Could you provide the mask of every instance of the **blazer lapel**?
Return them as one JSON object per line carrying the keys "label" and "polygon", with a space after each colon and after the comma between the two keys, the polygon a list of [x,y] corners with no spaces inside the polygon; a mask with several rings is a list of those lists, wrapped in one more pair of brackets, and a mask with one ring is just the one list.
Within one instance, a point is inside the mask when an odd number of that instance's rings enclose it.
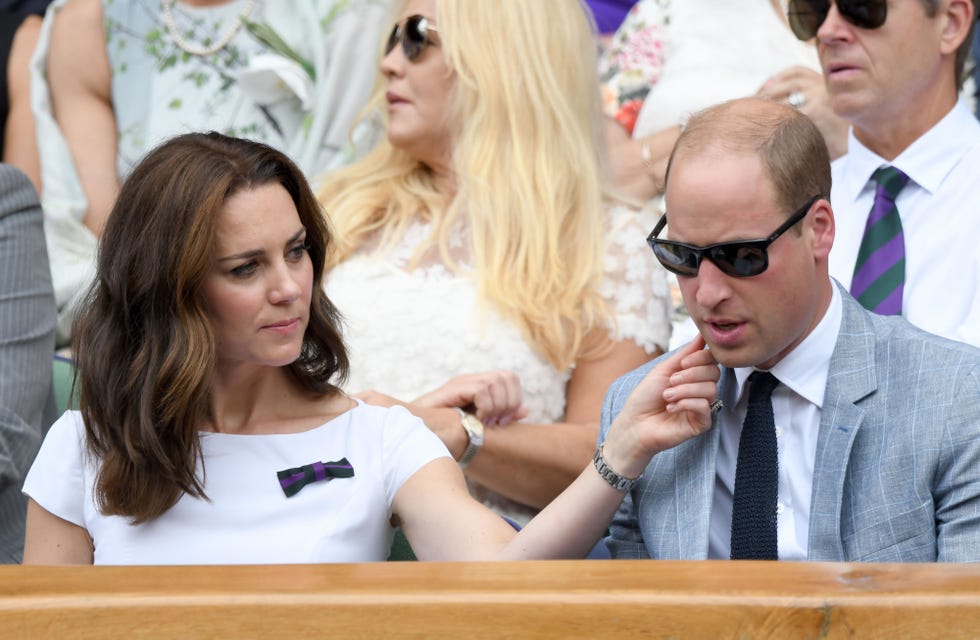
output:
{"label": "blazer lapel", "polygon": [[719,431],[714,423],[712,428],[705,434],[688,442],[677,450],[674,500],[677,507],[678,528],[677,526],[679,558],[702,560],[708,558],[708,541],[715,475],[715,461],[719,440]]}
{"label": "blazer lapel", "polygon": [[878,387],[875,356],[875,334],[866,316],[867,312],[847,292],[842,290],[843,306],[842,324],[836,347],[830,361],[827,387],[822,408],[815,460],[810,514],[808,559],[812,560],[845,561],[842,542],[841,511],[847,468],[853,443],[864,417],[864,410],[856,404]]}
{"label": "blazer lapel", "polygon": [[[713,420],[712,428],[706,433],[685,443],[676,449],[674,485],[675,489],[674,502],[677,512],[677,545],[679,558],[702,560],[708,558],[709,533],[716,473],[716,460],[720,436],[717,420]],[[735,385],[732,370],[723,366],[718,386],[719,397],[723,396],[724,390]]]}

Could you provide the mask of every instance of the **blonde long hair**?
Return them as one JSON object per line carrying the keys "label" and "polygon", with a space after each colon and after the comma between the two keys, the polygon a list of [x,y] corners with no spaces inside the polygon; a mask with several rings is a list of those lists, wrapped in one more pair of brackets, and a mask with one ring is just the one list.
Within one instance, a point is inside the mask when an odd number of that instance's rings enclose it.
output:
{"label": "blonde long hair", "polygon": [[[380,232],[382,246],[397,240],[410,222],[422,216],[434,224],[431,240],[449,264],[448,235],[463,215],[470,231],[479,297],[518,324],[526,338],[555,368],[568,368],[577,358],[597,355],[609,342],[594,339],[612,320],[599,290],[603,269],[605,221],[602,213],[601,148],[601,111],[596,66],[597,44],[587,8],[577,0],[437,0],[440,46],[455,79],[450,121],[456,194],[439,193],[429,168],[383,140],[362,160],[327,177],[318,195],[335,229],[336,249],[331,258],[331,267],[350,257],[372,233]],[[385,121],[384,84],[381,80],[365,113]]]}

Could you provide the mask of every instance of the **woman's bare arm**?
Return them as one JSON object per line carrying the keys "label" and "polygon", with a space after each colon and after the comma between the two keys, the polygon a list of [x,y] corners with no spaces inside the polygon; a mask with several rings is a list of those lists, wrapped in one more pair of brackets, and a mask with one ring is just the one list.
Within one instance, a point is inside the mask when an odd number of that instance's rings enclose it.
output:
{"label": "woman's bare arm", "polygon": [[101,0],[73,0],[54,16],[47,68],[54,116],[65,138],[88,203],[84,223],[96,237],[100,236],[120,187],[116,166],[117,144],[117,128],[111,98],[111,72],[107,52]]}

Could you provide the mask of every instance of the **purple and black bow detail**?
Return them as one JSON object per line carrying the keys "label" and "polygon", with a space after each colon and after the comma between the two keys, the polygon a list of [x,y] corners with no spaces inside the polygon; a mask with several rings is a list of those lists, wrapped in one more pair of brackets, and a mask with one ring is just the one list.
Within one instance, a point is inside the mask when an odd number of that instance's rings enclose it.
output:
{"label": "purple and black bow detail", "polygon": [[287,498],[293,496],[309,483],[335,478],[348,478],[354,476],[354,470],[346,457],[336,461],[326,462],[316,462],[299,467],[278,471],[277,475],[283,491]]}

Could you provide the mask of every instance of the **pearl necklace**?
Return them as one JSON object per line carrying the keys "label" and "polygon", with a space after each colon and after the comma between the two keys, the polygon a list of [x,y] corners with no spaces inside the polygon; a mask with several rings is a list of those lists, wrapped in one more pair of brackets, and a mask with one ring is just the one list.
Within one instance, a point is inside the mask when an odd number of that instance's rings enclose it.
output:
{"label": "pearl necklace", "polygon": [[176,0],[163,0],[162,8],[163,14],[163,21],[172,40],[180,49],[189,54],[202,57],[211,55],[223,49],[237,33],[255,7],[257,0],[250,0],[242,10],[232,28],[214,43],[207,47],[186,41],[177,29],[172,12]]}

